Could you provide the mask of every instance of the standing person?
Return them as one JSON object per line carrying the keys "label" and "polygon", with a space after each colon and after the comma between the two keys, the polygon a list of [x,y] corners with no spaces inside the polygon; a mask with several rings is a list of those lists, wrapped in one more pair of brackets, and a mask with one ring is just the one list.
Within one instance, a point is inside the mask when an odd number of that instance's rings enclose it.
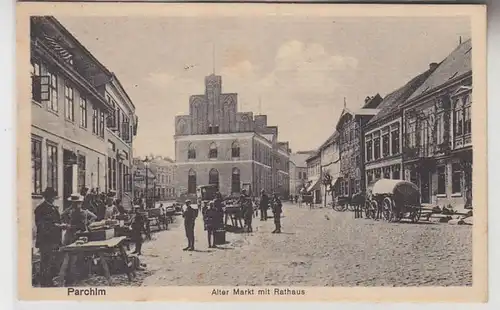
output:
{"label": "standing person", "polygon": [[144,218],[142,214],[141,213],[141,208],[137,206],[134,206],[135,215],[132,221],[131,228],[131,241],[135,243],[135,250],[131,253],[134,254],[141,255],[141,250],[143,241],[142,237],[142,233],[145,231],[144,222]]}
{"label": "standing person", "polygon": [[242,190],[239,203],[240,203],[242,209],[242,213],[244,221],[244,224],[247,230],[247,232],[252,232],[253,207],[251,202],[249,198],[246,194],[246,190]]}
{"label": "standing person", "polygon": [[282,205],[281,201],[278,197],[276,193],[273,194],[272,205],[272,209],[275,226],[275,230],[271,233],[281,233],[281,221]]}
{"label": "standing person", "polygon": [[56,252],[61,244],[61,229],[65,227],[65,225],[61,223],[61,216],[58,210],[58,207],[54,205],[54,201],[57,194],[52,187],[47,187],[42,194],[44,201],[36,207],[34,212],[36,228],[36,239],[35,246],[40,250],[40,285],[43,287],[53,287],[52,267],[54,263]]}
{"label": "standing person", "polygon": [[265,192],[264,188],[263,190],[262,188],[261,195],[261,196],[259,204],[260,213],[261,217],[260,220],[263,221],[267,221],[267,212],[269,205],[269,198]]}
{"label": "standing person", "polygon": [[83,201],[83,197],[79,194],[72,194],[68,199],[72,205],[70,207],[63,211],[62,216],[67,218],[69,226],[69,228],[66,233],[64,243],[65,245],[70,244],[76,241],[77,235],[78,233],[88,231],[88,225],[97,219],[96,215],[90,211],[82,208]]}
{"label": "standing person", "polygon": [[104,219],[107,220],[113,219],[115,216],[119,214],[119,211],[116,205],[116,200],[114,203],[113,199],[108,197],[107,200],[105,211]]}
{"label": "standing person", "polygon": [[220,192],[216,192],[216,197],[214,201],[214,205],[215,209],[217,212],[217,229],[221,229],[224,228],[224,213],[222,196]]}
{"label": "standing person", "polygon": [[204,228],[207,232],[208,246],[210,248],[216,248],[214,233],[216,229],[217,223],[217,218],[218,216],[217,211],[214,205],[214,202],[209,202],[208,206],[203,215],[204,224]]}
{"label": "standing person", "polygon": [[188,239],[188,246],[182,250],[187,251],[194,251],[194,246],[195,240],[194,235],[195,221],[198,215],[198,209],[196,205],[196,207],[191,205],[191,201],[190,200],[186,200],[185,202],[185,206],[183,208],[183,214],[185,230],[187,239]]}

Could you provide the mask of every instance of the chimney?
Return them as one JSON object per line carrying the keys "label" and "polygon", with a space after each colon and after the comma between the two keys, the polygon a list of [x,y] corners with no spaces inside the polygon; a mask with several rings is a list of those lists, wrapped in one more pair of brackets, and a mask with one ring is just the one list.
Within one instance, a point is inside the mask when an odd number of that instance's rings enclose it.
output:
{"label": "chimney", "polygon": [[433,62],[429,64],[429,68],[430,70],[434,70],[438,67],[438,63],[434,62]]}

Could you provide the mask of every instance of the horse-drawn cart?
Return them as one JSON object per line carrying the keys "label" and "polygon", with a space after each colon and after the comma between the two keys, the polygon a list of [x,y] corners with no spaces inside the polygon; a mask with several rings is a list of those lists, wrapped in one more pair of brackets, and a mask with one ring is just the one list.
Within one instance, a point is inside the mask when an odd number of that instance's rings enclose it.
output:
{"label": "horse-drawn cart", "polygon": [[420,202],[420,193],[418,187],[414,184],[410,182],[402,180],[382,179],[369,186],[365,207],[365,214],[367,218],[377,218],[381,215],[384,220],[391,222],[398,222],[405,218],[409,219],[413,222],[418,222],[420,218],[422,210]]}

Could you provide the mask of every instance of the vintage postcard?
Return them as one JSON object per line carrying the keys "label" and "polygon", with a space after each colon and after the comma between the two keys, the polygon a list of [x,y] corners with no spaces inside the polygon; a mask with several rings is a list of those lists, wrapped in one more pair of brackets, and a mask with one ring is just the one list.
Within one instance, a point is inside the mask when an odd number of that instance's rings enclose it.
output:
{"label": "vintage postcard", "polygon": [[487,301],[486,8],[481,5],[408,5],[208,4],[17,3],[18,159],[18,298],[25,300],[223,301]]}

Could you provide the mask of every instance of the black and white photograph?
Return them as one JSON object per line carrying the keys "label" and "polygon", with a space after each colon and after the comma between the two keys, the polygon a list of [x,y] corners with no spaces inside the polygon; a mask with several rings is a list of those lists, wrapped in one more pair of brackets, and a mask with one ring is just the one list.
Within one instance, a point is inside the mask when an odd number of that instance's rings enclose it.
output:
{"label": "black and white photograph", "polygon": [[[26,125],[19,167],[20,250],[24,284],[29,294],[44,295],[45,288],[64,290],[60,297],[109,297],[112,288],[171,289],[196,287],[204,298],[313,298],[315,289],[400,287],[405,288],[452,288],[480,299],[486,297],[486,127],[485,67],[484,6],[440,6],[427,15],[423,5],[386,11],[380,6],[357,6],[351,15],[342,10],[323,10],[318,6],[286,5],[266,6],[251,15],[242,3],[239,10],[196,4],[182,8],[150,8],[150,14],[110,13],[87,4],[79,11],[70,7],[23,11],[23,32],[18,34],[18,42],[25,50],[18,61],[20,81],[20,117]],[[187,292],[182,290],[169,295],[172,300]]]}

